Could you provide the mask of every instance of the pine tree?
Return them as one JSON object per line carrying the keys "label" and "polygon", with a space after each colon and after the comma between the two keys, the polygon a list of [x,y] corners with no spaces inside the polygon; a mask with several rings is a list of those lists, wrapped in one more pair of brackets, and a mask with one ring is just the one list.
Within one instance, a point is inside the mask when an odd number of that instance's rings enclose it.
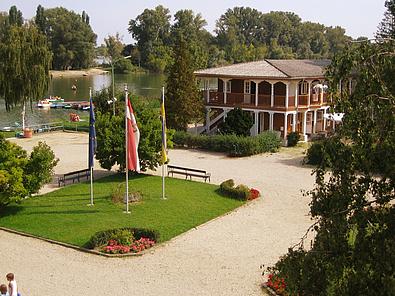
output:
{"label": "pine tree", "polygon": [[386,0],[385,5],[387,9],[385,13],[384,12],[384,17],[380,24],[379,23],[377,34],[376,32],[376,37],[381,38],[395,38],[395,0]]}
{"label": "pine tree", "polygon": [[167,81],[166,102],[167,122],[168,126],[177,130],[186,130],[189,123],[193,123],[200,119],[203,114],[203,101],[200,95],[193,72],[194,71],[192,58],[187,44],[181,36],[179,36],[173,48],[174,56],[174,62],[170,68]]}

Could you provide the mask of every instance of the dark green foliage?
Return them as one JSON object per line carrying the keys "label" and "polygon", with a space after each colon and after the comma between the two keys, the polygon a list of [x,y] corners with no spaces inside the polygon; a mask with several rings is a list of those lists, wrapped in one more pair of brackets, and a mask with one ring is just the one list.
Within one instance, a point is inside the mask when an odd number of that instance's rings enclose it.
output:
{"label": "dark green foliage", "polygon": [[37,193],[42,186],[47,183],[51,182],[54,171],[53,169],[57,164],[60,160],[55,158],[55,154],[47,144],[43,142],[39,142],[37,146],[34,147],[30,155],[30,157],[25,169],[24,176],[25,174],[25,186],[30,194]]}
{"label": "dark green foliage", "polygon": [[49,42],[53,55],[53,69],[62,70],[72,68],[77,69],[90,67],[92,65],[94,56],[94,48],[97,37],[89,24],[89,17],[85,12],[81,15],[61,7],[46,9],[45,10],[40,5],[37,9],[36,19],[36,23],[39,28],[46,36]]}
{"label": "dark green foliage", "polygon": [[51,61],[51,54],[49,50],[45,36],[40,33],[34,25],[28,23],[24,25],[9,25],[4,28],[3,34],[0,34],[0,62],[0,98],[4,99],[7,111],[18,104],[28,101],[32,102],[42,98],[47,91],[50,79],[49,72]]}
{"label": "dark green foliage", "polygon": [[268,152],[276,152],[279,148],[281,144],[281,141],[275,133],[271,132],[265,132],[255,137],[244,137],[233,135],[215,135],[211,136],[203,135],[195,135],[184,132],[176,131],[173,137],[174,144],[181,147],[196,148],[211,151],[228,153],[229,156],[239,157]]}
{"label": "dark green foliage", "polygon": [[110,240],[114,240],[117,241],[118,244],[123,245],[131,245],[134,239],[132,231],[125,229],[118,229],[113,232],[110,238]]}
{"label": "dark green foliage", "polygon": [[160,240],[160,236],[158,232],[154,230],[149,229],[139,228],[124,227],[124,228],[113,229],[104,231],[100,231],[94,234],[89,241],[85,246],[90,249],[94,249],[94,248],[102,246],[108,243],[108,241],[121,232],[123,233],[125,231],[130,234],[135,238],[133,239],[139,240],[141,237],[148,238],[157,242]]}
{"label": "dark green foliage", "polygon": [[292,132],[287,135],[287,143],[288,147],[291,147],[296,146],[300,139],[300,134],[297,132]]}
{"label": "dark green foliage", "polygon": [[163,72],[171,61],[171,51],[169,46],[170,26],[170,10],[160,5],[152,9],[145,9],[144,12],[137,16],[135,20],[130,20],[128,29],[129,31],[137,42],[137,46],[141,55],[141,62],[142,66],[156,72]]}
{"label": "dark green foliage", "polygon": [[22,13],[20,10],[18,10],[16,6],[12,6],[9,11],[8,18],[8,25],[11,26],[22,26],[23,22],[23,18]]}
{"label": "dark green foliage", "polygon": [[191,123],[199,121],[203,115],[203,100],[198,89],[197,83],[193,73],[194,69],[193,64],[192,57],[188,48],[188,45],[181,35],[173,47],[175,61],[170,68],[166,84],[165,102],[167,119],[167,126],[177,130],[186,130],[189,123]]}
{"label": "dark green foliage", "polygon": [[117,60],[114,63],[114,72],[118,74],[124,74],[131,73],[135,70],[133,66],[130,61],[130,60],[122,58]]}
{"label": "dark green foliage", "polygon": [[[394,72],[395,66],[395,41],[389,40],[384,42],[362,42],[334,58],[327,74],[335,112],[345,113],[342,126],[336,130],[336,134],[327,140],[313,145],[309,152],[317,167],[314,172],[316,176],[316,187],[307,193],[311,198],[310,213],[315,222],[310,229],[317,233],[309,251],[303,249],[303,241],[281,259],[271,271],[287,280],[287,292],[294,295],[393,295],[395,290],[395,257],[394,253],[395,213],[394,201],[395,197],[395,118],[394,114],[395,102]],[[352,76],[355,87],[351,95],[346,87],[339,91],[338,86],[341,81],[347,81]]]}
{"label": "dark green foliage", "polygon": [[226,196],[233,198],[238,200],[247,201],[250,195],[250,189],[246,186],[241,184],[235,187],[234,186],[234,179],[230,179],[225,181],[220,184],[220,192]]}
{"label": "dark green foliage", "polygon": [[377,37],[382,38],[395,38],[395,0],[386,0],[385,2],[385,6],[387,9],[384,14],[384,17],[378,28],[378,30],[376,34]]}
{"label": "dark green foliage", "polygon": [[[113,117],[112,105],[107,104],[107,98],[110,94],[109,90],[104,90],[96,95],[94,100],[97,109],[96,120],[97,150],[96,157],[99,161],[102,167],[109,170],[116,164],[120,165],[120,170],[123,171],[125,167],[125,137],[124,98],[121,94],[117,96],[119,99],[116,104],[116,115]],[[140,98],[134,97],[131,99],[140,133],[140,140],[138,149],[141,167],[142,171],[156,168],[161,162],[161,148],[162,142],[161,123],[159,115],[159,101],[146,98]],[[172,131],[168,130],[167,135],[168,147],[172,148]]]}
{"label": "dark green foliage", "polygon": [[12,202],[18,202],[22,199],[38,191],[43,184],[50,181],[54,166],[56,165],[58,161],[55,157],[51,149],[45,144],[40,142],[38,146],[34,147],[32,152],[29,157],[24,149],[6,140],[2,134],[0,134],[0,209]]}
{"label": "dark green foliage", "polygon": [[324,142],[322,141],[315,141],[317,142],[313,142],[311,146],[308,148],[304,162],[311,165],[317,165],[321,164],[324,158]]}
{"label": "dark green foliage", "polygon": [[226,117],[224,121],[218,126],[220,134],[234,134],[240,136],[250,136],[250,130],[254,124],[253,119],[251,112],[245,111],[240,108],[235,108],[228,112]]}

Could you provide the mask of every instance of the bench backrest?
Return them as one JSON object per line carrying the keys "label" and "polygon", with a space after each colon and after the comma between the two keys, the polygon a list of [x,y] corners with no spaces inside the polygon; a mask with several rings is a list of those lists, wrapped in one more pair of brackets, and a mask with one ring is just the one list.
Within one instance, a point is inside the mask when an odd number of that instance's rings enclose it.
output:
{"label": "bench backrest", "polygon": [[69,176],[81,173],[90,173],[90,170],[88,169],[82,169],[84,170],[75,171],[64,174],[65,178],[67,176]]}
{"label": "bench backrest", "polygon": [[168,165],[168,168],[173,169],[177,169],[189,171],[195,172],[206,173],[208,173],[204,170],[194,169],[190,168],[182,167],[170,165]]}

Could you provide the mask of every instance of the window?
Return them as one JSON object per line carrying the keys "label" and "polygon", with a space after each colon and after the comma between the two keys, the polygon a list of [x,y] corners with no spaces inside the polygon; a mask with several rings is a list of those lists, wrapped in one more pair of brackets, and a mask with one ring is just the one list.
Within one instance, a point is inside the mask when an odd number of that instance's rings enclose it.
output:
{"label": "window", "polygon": [[226,81],[226,87],[227,93],[231,93],[231,80],[227,80],[229,81]]}
{"label": "window", "polygon": [[246,94],[250,94],[251,92],[251,82],[249,81],[245,81],[244,86],[244,93]]}
{"label": "window", "polygon": [[300,82],[299,85],[299,95],[304,95],[308,94],[308,86],[309,88],[308,82],[304,81],[302,82]]}

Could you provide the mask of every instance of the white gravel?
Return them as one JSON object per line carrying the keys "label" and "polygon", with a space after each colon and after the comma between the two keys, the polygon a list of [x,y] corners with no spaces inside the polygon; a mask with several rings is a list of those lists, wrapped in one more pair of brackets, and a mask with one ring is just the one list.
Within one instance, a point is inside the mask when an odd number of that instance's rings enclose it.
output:
{"label": "white gravel", "polygon": [[[118,259],[95,256],[37,240],[0,231],[0,248],[1,252],[0,275],[4,275],[9,272],[14,272],[22,295],[210,295],[262,295],[259,285],[262,281],[260,264],[267,266],[276,262],[280,256],[286,252],[288,247],[297,242],[311,223],[307,214],[309,199],[301,194],[300,189],[312,189],[314,181],[310,168],[300,166],[301,154],[296,154],[295,150],[269,155],[261,155],[245,158],[229,158],[221,154],[182,150],[172,150],[169,154],[172,164],[204,169],[212,173],[212,183],[219,183],[228,178],[234,178],[237,183],[242,183],[260,190],[263,196],[258,200],[236,210],[230,214],[207,223],[173,239],[150,253],[140,257]],[[27,149],[41,137],[50,145],[61,160],[55,173],[60,173],[86,167],[86,154],[88,138],[86,134],[53,133],[45,136],[35,136],[32,140],[14,140]]]}

